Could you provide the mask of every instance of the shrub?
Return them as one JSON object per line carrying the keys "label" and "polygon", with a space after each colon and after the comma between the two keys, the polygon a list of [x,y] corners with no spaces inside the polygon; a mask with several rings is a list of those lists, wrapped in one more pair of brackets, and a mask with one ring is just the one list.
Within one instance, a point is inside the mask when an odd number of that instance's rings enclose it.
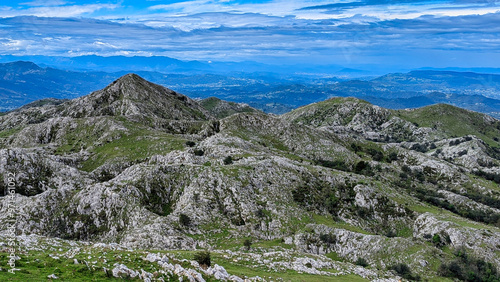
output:
{"label": "shrub", "polygon": [[411,168],[407,165],[403,165],[402,167],[402,171],[408,174],[411,174],[412,172]]}
{"label": "shrub", "polygon": [[311,268],[312,268],[312,264],[309,262],[308,261],[305,265],[306,267]]}
{"label": "shrub", "polygon": [[370,148],[367,150],[368,154],[370,154],[372,156],[373,160],[378,161],[379,161],[383,160],[384,156],[383,152],[372,148]]}
{"label": "shrub", "polygon": [[362,257],[358,257],[358,258],[355,263],[355,264],[363,267],[367,267],[368,265],[367,261],[363,258]]}
{"label": "shrub", "polygon": [[419,281],[420,279],[421,278],[417,275],[413,275],[410,269],[407,265],[403,263],[399,263],[391,267],[390,269],[394,270],[397,274],[404,278],[408,280],[414,280]]}
{"label": "shrub", "polygon": [[192,147],[196,145],[195,142],[191,141],[186,141],[185,144],[190,147]]}
{"label": "shrub", "polygon": [[396,232],[395,232],[392,230],[388,230],[385,235],[386,237],[393,238],[397,236]]}
{"label": "shrub", "polygon": [[259,208],[256,212],[256,216],[260,218],[264,218],[265,217],[265,213],[264,213],[263,209]]}
{"label": "shrub", "polygon": [[391,152],[388,157],[388,161],[391,162],[398,160],[398,154],[395,152]]}
{"label": "shrub", "polygon": [[439,246],[440,246],[442,242],[441,243],[441,239],[439,235],[440,234],[434,234],[433,238],[432,236],[432,241],[434,245]]}
{"label": "shrub", "polygon": [[250,248],[252,244],[251,240],[249,239],[245,239],[244,244],[243,242],[244,246],[248,249],[246,250],[250,250]]}
{"label": "shrub", "polygon": [[209,267],[211,266],[211,259],[210,252],[208,251],[201,251],[194,254],[194,260],[198,262],[200,266],[204,266]]}
{"label": "shrub", "polygon": [[354,170],[356,173],[363,174],[369,176],[373,176],[374,174],[373,170],[371,166],[368,162],[362,161],[360,161],[355,165]]}
{"label": "shrub", "polygon": [[324,167],[340,170],[344,171],[348,171],[349,169],[346,164],[345,161],[341,160],[329,161],[330,160],[317,159],[319,160],[315,160],[315,163]]}
{"label": "shrub", "polygon": [[225,161],[223,161],[225,165],[228,165],[233,163],[233,161],[232,156],[228,156],[223,160]]}
{"label": "shrub", "polygon": [[351,143],[351,147],[354,151],[356,153],[359,151],[361,151],[361,146],[358,145],[354,143]]}
{"label": "shrub", "polygon": [[336,242],[336,236],[329,233],[325,234],[321,234],[320,237],[319,237],[322,242],[329,244],[335,244]]}
{"label": "shrub", "polygon": [[438,269],[438,275],[468,281],[500,281],[500,275],[495,266],[491,263],[467,254],[467,252],[464,247],[454,250],[455,259],[449,262],[443,262]]}
{"label": "shrub", "polygon": [[428,149],[426,145],[424,144],[417,143],[413,144],[410,148],[410,150],[413,150],[424,153],[428,151]]}
{"label": "shrub", "polygon": [[184,214],[180,214],[179,217],[179,223],[184,226],[189,226],[191,224],[191,220],[190,217]]}
{"label": "shrub", "polygon": [[194,149],[194,154],[197,156],[202,156],[204,155],[204,151],[200,149],[196,149],[195,151]]}

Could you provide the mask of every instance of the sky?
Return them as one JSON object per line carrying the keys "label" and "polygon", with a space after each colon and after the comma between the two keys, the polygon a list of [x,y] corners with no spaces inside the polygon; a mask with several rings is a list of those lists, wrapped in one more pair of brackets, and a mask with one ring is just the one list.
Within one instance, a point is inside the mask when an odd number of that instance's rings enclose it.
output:
{"label": "sky", "polygon": [[138,1],[130,0],[75,1],[57,0],[10,0],[0,2],[0,55],[30,56],[34,55],[71,57],[85,55],[166,56],[182,60],[217,61],[253,61],[272,64],[312,64],[325,65],[332,64],[355,68],[367,68],[378,65],[397,66],[408,68],[431,67],[500,67],[500,0],[459,0],[437,1],[402,0],[389,1],[385,0],[220,0],[167,1],[155,0]]}

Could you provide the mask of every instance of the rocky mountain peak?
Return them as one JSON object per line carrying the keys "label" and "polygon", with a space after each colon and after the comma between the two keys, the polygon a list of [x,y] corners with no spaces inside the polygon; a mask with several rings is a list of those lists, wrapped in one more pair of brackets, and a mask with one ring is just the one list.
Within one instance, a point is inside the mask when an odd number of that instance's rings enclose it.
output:
{"label": "rocky mountain peak", "polygon": [[210,118],[210,114],[195,101],[183,95],[162,86],[147,81],[135,74],[128,74],[121,77],[103,89],[92,93],[88,95],[71,101],[67,103],[62,115],[76,117],[105,116],[140,116],[152,118],[194,120],[205,120]]}

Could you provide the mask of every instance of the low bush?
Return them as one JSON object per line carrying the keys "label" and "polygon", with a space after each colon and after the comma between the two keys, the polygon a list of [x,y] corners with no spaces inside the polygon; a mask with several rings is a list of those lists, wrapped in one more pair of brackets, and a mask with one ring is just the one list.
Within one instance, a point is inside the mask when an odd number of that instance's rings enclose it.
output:
{"label": "low bush", "polygon": [[500,281],[500,275],[494,265],[479,258],[469,255],[466,249],[462,247],[457,249],[454,251],[455,259],[451,261],[442,263],[438,270],[438,275],[445,277],[455,278],[464,281]]}
{"label": "low bush", "polygon": [[407,265],[403,263],[399,263],[391,267],[390,268],[390,269],[395,271],[398,275],[408,280],[420,281],[420,277],[417,275],[412,274],[411,270],[408,265]]}
{"label": "low bush", "polygon": [[184,226],[189,226],[191,224],[191,220],[190,217],[184,214],[180,214],[179,217],[179,223]]}
{"label": "low bush", "polygon": [[200,266],[210,267],[211,265],[211,256],[209,251],[201,251],[194,254],[194,260],[198,262]]}
{"label": "low bush", "polygon": [[355,263],[355,264],[363,267],[367,267],[368,265],[367,261],[363,258],[362,257],[358,257],[358,258]]}

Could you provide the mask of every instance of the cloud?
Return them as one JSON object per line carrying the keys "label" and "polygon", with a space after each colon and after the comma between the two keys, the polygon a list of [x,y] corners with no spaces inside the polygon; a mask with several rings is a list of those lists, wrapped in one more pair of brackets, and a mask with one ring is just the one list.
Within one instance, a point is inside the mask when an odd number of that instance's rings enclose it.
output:
{"label": "cloud", "polygon": [[16,9],[9,7],[5,9],[0,9],[0,17],[30,16],[45,17],[76,17],[86,15],[90,15],[101,10],[112,10],[121,7],[117,4],[96,4],[74,5],[63,5],[67,2],[61,1],[48,1],[44,5],[42,1],[35,1],[33,2],[23,3],[30,8],[22,9]]}
{"label": "cloud", "polygon": [[[160,55],[189,60],[230,60],[234,61],[253,60],[264,62],[299,62],[329,64],[396,64],[432,66],[461,58],[461,62],[471,64],[474,58],[478,65],[490,65],[499,60],[498,44],[500,40],[500,14],[497,3],[493,1],[374,1],[370,0],[346,2],[303,0],[292,1],[276,0],[250,4],[240,1],[195,0],[179,2],[166,5],[155,1],[147,2],[142,10],[129,11],[123,4],[93,4],[75,5],[52,0],[54,7],[38,6],[41,2],[33,1],[25,10],[9,7],[0,9],[0,17],[0,55],[31,55],[72,56],[90,54],[106,56],[115,55]],[[80,16],[95,18],[68,18]],[[34,15],[38,17],[15,15]]]}
{"label": "cloud", "polygon": [[64,5],[68,3],[67,1],[57,0],[36,0],[30,2],[20,3],[20,5],[27,6],[35,7],[44,6],[44,7],[51,6],[60,6]]}

